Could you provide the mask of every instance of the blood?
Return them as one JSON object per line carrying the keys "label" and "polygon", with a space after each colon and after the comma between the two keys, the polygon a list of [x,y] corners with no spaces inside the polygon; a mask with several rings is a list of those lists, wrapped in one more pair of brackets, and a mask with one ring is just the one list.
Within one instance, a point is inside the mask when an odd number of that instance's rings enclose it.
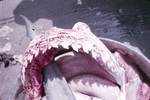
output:
{"label": "blood", "polygon": [[90,100],[93,100],[93,97],[91,97]]}

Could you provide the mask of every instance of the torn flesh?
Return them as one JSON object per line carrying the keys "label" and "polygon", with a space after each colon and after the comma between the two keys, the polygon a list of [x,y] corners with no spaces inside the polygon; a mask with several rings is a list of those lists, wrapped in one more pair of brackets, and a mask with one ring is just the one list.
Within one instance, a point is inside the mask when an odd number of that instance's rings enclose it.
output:
{"label": "torn flesh", "polygon": [[[113,53],[91,32],[88,26],[85,23],[79,22],[74,25],[73,29],[61,29],[55,27],[48,31],[42,32],[33,39],[24,55],[21,73],[21,79],[25,90],[30,100],[40,100],[42,97],[42,88],[43,77],[41,73],[43,67],[47,65],[54,59],[58,65],[66,79],[68,80],[68,83],[72,90],[77,100],[83,100],[81,99],[87,100],[91,99],[92,100],[112,100],[113,97],[116,100],[146,100],[150,98],[150,93],[148,83],[144,82],[143,81],[138,71],[135,66],[126,59],[123,53],[118,50]],[[72,51],[56,56],[58,51],[60,51],[63,49],[70,49],[71,47],[73,51]]]}

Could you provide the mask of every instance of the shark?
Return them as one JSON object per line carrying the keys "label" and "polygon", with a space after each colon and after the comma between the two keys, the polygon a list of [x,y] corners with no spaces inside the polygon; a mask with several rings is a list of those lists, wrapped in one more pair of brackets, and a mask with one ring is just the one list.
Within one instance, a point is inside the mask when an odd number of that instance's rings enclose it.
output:
{"label": "shark", "polygon": [[30,20],[24,16],[20,16],[25,20],[26,24],[27,35],[31,40],[22,60],[21,72],[20,79],[24,92],[25,96],[22,100],[70,100],[150,100],[150,60],[146,57],[135,47],[121,43],[117,41],[105,38],[95,36],[91,31],[88,25],[82,22],[78,22],[74,25],[72,29],[65,29],[54,27],[52,29],[38,33],[37,33]]}

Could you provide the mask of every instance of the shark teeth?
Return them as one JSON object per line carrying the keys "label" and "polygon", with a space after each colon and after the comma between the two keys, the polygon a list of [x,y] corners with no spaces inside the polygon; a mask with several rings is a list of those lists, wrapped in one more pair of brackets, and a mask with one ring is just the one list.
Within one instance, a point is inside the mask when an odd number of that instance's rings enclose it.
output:
{"label": "shark teeth", "polygon": [[77,44],[73,44],[71,45],[73,49],[77,52],[79,51],[77,50],[81,48],[81,45]]}
{"label": "shark teeth", "polygon": [[48,50],[50,50],[52,46],[49,44],[48,45]]}
{"label": "shark teeth", "polygon": [[51,46],[55,48],[58,48],[58,45],[54,43],[51,43]]}
{"label": "shark teeth", "polygon": [[88,55],[89,51],[91,51],[93,45],[91,43],[85,42],[82,46],[85,53],[86,52]]}
{"label": "shark teeth", "polygon": [[110,60],[110,57],[107,55],[103,55],[102,58],[103,62],[106,63]]}
{"label": "shark teeth", "polygon": [[23,66],[26,68],[28,63],[26,59],[22,59],[24,60],[21,62],[23,62]]}
{"label": "shark teeth", "polygon": [[91,51],[92,56],[95,60],[97,56],[97,54],[95,50],[91,50]]}
{"label": "shark teeth", "polygon": [[39,48],[37,48],[37,50],[35,52],[35,58],[39,53]]}
{"label": "shark teeth", "polygon": [[65,42],[61,42],[60,45],[62,45],[63,48],[68,49],[70,48],[68,47],[72,44],[70,42],[64,41]]}
{"label": "shark teeth", "polygon": [[43,54],[47,51],[47,47],[42,50],[42,54]]}
{"label": "shark teeth", "polygon": [[113,72],[117,72],[117,70],[118,72],[117,67],[111,67],[115,65],[114,64],[113,62],[107,62],[107,65],[109,69]]}
{"label": "shark teeth", "polygon": [[28,59],[31,64],[32,58],[33,60],[33,55],[30,55],[28,58]]}
{"label": "shark teeth", "polygon": [[60,42],[58,41],[51,41],[50,43],[52,47],[57,48],[58,48],[58,46]]}
{"label": "shark teeth", "polygon": [[32,54],[34,54],[36,52],[34,48],[30,49]]}

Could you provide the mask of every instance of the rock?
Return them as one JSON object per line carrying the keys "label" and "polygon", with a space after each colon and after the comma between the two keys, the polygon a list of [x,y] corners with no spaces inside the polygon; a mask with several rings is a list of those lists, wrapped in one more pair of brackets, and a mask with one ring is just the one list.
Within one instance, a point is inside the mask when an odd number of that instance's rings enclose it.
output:
{"label": "rock", "polygon": [[0,30],[0,37],[4,37],[10,33],[13,32],[13,29],[7,26],[3,26]]}
{"label": "rock", "polygon": [[0,48],[0,53],[6,52],[10,51],[12,46],[10,42],[7,43],[3,46],[5,47]]}
{"label": "rock", "polygon": [[101,12],[97,12],[96,15],[97,16],[101,15]]}

